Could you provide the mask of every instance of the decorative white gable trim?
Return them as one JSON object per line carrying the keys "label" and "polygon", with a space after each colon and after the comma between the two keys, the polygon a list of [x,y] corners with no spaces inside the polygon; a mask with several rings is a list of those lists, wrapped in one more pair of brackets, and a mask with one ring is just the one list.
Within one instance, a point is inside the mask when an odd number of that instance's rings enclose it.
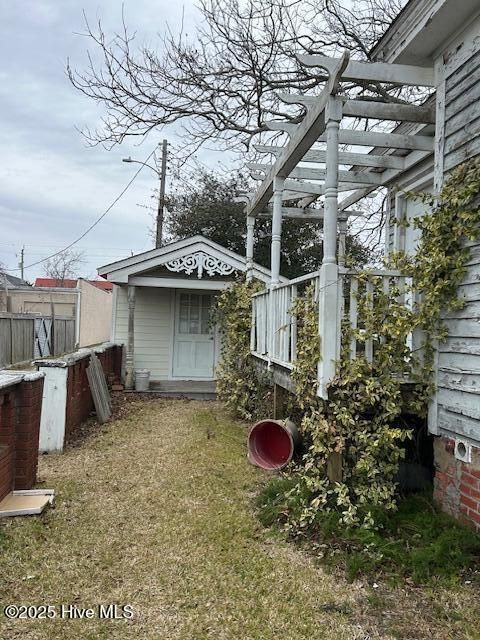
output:
{"label": "decorative white gable trim", "polygon": [[212,255],[209,255],[202,251],[196,252],[183,256],[165,263],[164,265],[169,271],[176,272],[184,272],[188,275],[192,274],[196,269],[198,278],[201,279],[205,270],[208,276],[218,275],[225,276],[232,274],[235,269],[232,265],[227,263]]}
{"label": "decorative white gable trim", "polygon": [[[220,281],[210,281],[201,277],[206,273],[210,275],[216,274],[229,275],[235,271],[241,273],[246,271],[247,267],[245,256],[240,255],[207,238],[198,235],[183,240],[177,241],[161,247],[99,267],[98,272],[110,281],[120,285],[126,284],[135,278],[139,286],[149,286],[146,280],[146,276],[152,279],[148,272],[164,266],[171,271],[186,272],[185,283],[188,279],[188,274],[196,271],[199,275],[199,266],[197,262],[190,263],[191,256],[201,253],[206,255],[202,262],[199,278],[192,281],[200,284],[199,280],[206,284]],[[254,277],[267,284],[270,282],[270,270],[254,262],[253,267]],[[172,281],[169,286],[175,287],[174,279],[166,274],[163,279],[166,283]],[[186,262],[189,272],[183,267]],[[142,278],[142,285],[138,282],[138,278]],[[281,278],[281,282],[287,282],[286,278]],[[182,281],[177,276],[175,280]]]}

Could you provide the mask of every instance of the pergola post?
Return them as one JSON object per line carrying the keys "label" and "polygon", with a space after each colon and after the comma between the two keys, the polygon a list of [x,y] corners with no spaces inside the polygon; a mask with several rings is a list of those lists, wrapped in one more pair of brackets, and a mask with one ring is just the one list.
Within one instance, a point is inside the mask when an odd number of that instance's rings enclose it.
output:
{"label": "pergola post", "polygon": [[337,356],[337,349],[339,326],[339,297],[337,253],[338,209],[338,163],[339,127],[342,116],[342,101],[338,98],[331,96],[328,101],[325,112],[326,128],[326,160],[323,244],[323,259],[320,271],[319,296],[319,330],[321,345],[321,356],[318,368],[318,396],[327,398],[327,386],[335,374],[335,363]]}
{"label": "pergola post", "polygon": [[273,187],[273,201],[272,222],[271,259],[271,286],[279,285],[280,272],[281,246],[282,214],[282,201],[285,179],[275,175]]}
{"label": "pergola post", "polygon": [[125,383],[125,389],[133,389],[134,385],[134,321],[135,311],[136,287],[132,285],[128,285],[127,295],[128,303],[128,330],[127,345],[125,363],[126,368]]}
{"label": "pergola post", "polygon": [[338,222],[339,229],[338,250],[338,266],[345,266],[346,242],[347,219],[345,217],[341,217]]}
{"label": "pergola post", "polygon": [[246,248],[246,280],[251,281],[253,277],[253,263],[254,241],[254,234],[255,218],[251,216],[247,216],[247,225]]}

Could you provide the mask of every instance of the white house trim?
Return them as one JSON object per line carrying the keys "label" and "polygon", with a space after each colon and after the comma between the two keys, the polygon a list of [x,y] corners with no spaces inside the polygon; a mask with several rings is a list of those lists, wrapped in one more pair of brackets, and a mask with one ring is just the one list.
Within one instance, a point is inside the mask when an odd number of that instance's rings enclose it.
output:
{"label": "white house trim", "polygon": [[[195,254],[202,253],[210,258],[212,262],[216,260],[225,265],[224,270],[228,267],[231,271],[246,272],[247,268],[247,262],[246,258],[200,235],[196,235],[190,238],[169,244],[163,247],[149,251],[101,267],[97,270],[110,281],[122,284],[130,283],[133,276],[144,276],[147,271],[170,264],[176,261],[191,259]],[[270,281],[270,271],[260,265],[253,263],[253,269],[254,277],[266,283]],[[208,281],[202,277],[202,282]],[[202,276],[207,275],[202,272]],[[283,277],[282,281],[286,281]]]}

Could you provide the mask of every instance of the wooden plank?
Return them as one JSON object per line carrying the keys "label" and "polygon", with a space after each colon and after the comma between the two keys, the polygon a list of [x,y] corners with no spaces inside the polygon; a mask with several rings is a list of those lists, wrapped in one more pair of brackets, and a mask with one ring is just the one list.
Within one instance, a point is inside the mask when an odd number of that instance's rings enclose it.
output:
{"label": "wooden plank", "polygon": [[0,318],[0,366],[7,366],[12,364],[12,345],[11,326],[11,322],[9,318]]}
{"label": "wooden plank", "polygon": [[[404,158],[397,156],[385,155],[376,155],[364,153],[339,152],[339,165],[363,166],[368,167],[397,169],[402,170],[404,167]],[[326,163],[326,151],[312,148],[303,157],[301,162]],[[269,153],[277,155],[283,151],[284,147],[272,145],[254,145],[255,149],[261,153]]]}
{"label": "wooden plank", "polygon": [[[377,62],[365,62],[349,61],[346,67],[341,73],[342,80],[369,81],[412,86],[435,87],[435,81],[433,69],[429,67],[425,67]],[[338,63],[338,59],[319,55],[299,55],[298,60],[306,66],[314,66],[324,68],[331,74],[335,70]]]}
{"label": "wooden plank", "polygon": [[[433,151],[434,143],[434,138],[420,135],[412,135],[382,132],[341,129],[339,132],[339,143],[368,147],[392,148],[410,150]],[[316,139],[321,142],[326,142],[326,136],[322,134]]]}
{"label": "wooden plank", "polygon": [[[380,186],[383,184],[381,175],[372,173],[349,171],[340,171],[338,173],[339,180],[357,185],[362,184]],[[324,181],[326,176],[326,171],[323,169],[298,167],[291,171],[289,177],[305,180],[317,180]],[[266,174],[271,169],[272,165],[259,163],[249,162],[247,167],[256,171],[262,171]]]}
{"label": "wooden plank", "polygon": [[470,71],[464,76],[450,76],[448,80],[448,86],[446,90],[446,105],[449,105],[460,96],[464,95],[473,86],[480,81],[480,58],[478,58]]}
{"label": "wooden plank", "polygon": [[[445,133],[446,137],[450,136],[460,130],[464,127],[468,128],[469,125],[479,118],[479,112],[478,103],[479,97],[475,96],[473,100],[468,102],[462,109],[456,110],[448,116],[445,116]],[[480,85],[477,92],[480,96]],[[466,103],[467,98],[465,98]]]}
{"label": "wooden plank", "polygon": [[477,117],[469,121],[464,122],[463,125],[459,125],[455,131],[450,131],[450,134],[445,136],[445,154],[455,151],[460,147],[466,143],[470,143],[474,137],[480,136],[480,117]]}
{"label": "wooden plank", "polygon": [[[373,297],[374,289],[372,280],[369,278],[366,283],[367,306],[372,309],[374,302]],[[373,341],[371,337],[365,340],[365,355],[367,362],[372,363],[373,361]]]}
{"label": "wooden plank", "polygon": [[[349,313],[349,317],[350,327],[354,330],[356,330],[358,325],[358,280],[356,277],[352,277],[350,283],[350,294]],[[350,343],[350,360],[354,360],[356,357],[356,346],[357,342],[355,336],[352,336]]]}
{"label": "wooden plank", "polygon": [[479,429],[478,431],[479,422],[466,416],[447,411],[444,407],[439,406],[438,419],[438,425],[441,431],[451,436],[464,436],[470,439],[474,442],[479,442]]}
{"label": "wooden plank", "polygon": [[[392,148],[410,150],[433,151],[434,143],[434,137],[372,131],[368,131],[349,129],[340,129],[339,134],[339,144],[345,144],[357,146],[369,147]],[[303,124],[295,124],[278,121],[267,123],[267,126],[273,130],[287,131],[292,136]],[[311,142],[326,142],[326,133],[321,133]]]}
{"label": "wooden plank", "polygon": [[290,337],[291,341],[290,346],[290,358],[293,363],[297,359],[297,314],[293,312],[293,308],[297,299],[298,295],[298,289],[295,283],[291,288],[291,295],[290,318],[291,326]]}
{"label": "wooden plank", "polygon": [[110,397],[104,373],[99,360],[92,349],[90,356],[90,363],[86,370],[88,380],[98,419],[100,423],[104,423],[110,418],[112,411]]}
{"label": "wooden plank", "polygon": [[[433,107],[429,107],[404,104],[362,100],[346,99],[343,105],[343,115],[348,117],[365,118],[400,122],[404,121],[431,124],[435,123],[435,117]],[[295,94],[281,93],[277,96],[283,101],[290,104],[301,104],[309,108],[314,107],[318,99],[316,96],[311,96]]]}
{"label": "wooden plank", "polygon": [[[480,80],[471,87],[467,92],[460,95],[454,100],[453,100],[445,107],[445,120],[452,122],[456,118],[461,120],[461,116],[465,113],[468,107],[474,113],[478,113],[478,102],[480,99]],[[471,108],[476,105],[477,110]],[[462,123],[469,119],[467,118]]]}

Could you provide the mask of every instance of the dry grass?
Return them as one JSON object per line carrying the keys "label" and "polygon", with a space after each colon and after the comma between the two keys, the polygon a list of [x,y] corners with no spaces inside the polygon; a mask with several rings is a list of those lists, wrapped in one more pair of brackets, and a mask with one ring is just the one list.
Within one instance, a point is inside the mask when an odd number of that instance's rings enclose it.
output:
{"label": "dry grass", "polygon": [[0,525],[0,604],[74,604],[86,608],[101,603],[130,604],[135,612],[133,620],[71,620],[9,621],[0,616],[1,639],[85,639],[236,640],[305,639],[340,640],[477,638],[475,606],[479,601],[468,587],[432,592],[372,590],[368,585],[346,583],[343,577],[329,574],[299,550],[260,527],[253,514],[250,498],[265,475],[247,464],[244,451],[245,429],[227,419],[218,404],[180,401],[138,401],[131,404],[127,413],[78,447],[67,450],[63,455],[42,456],[40,474],[45,486],[57,489],[56,507],[41,517],[10,520]]}

